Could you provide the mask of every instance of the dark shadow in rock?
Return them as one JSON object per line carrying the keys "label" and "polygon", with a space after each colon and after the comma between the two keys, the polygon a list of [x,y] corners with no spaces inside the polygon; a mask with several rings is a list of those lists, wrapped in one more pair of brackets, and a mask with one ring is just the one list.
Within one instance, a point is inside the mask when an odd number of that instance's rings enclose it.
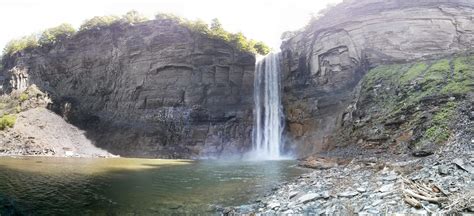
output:
{"label": "dark shadow in rock", "polygon": [[425,157],[429,156],[433,154],[433,152],[429,151],[425,151],[421,150],[423,151],[416,151],[411,154],[415,157]]}

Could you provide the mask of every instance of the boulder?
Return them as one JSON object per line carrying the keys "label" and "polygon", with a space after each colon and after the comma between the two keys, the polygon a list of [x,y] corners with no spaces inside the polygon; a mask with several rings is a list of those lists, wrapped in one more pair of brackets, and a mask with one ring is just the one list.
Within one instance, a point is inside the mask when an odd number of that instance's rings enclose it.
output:
{"label": "boulder", "polygon": [[299,165],[300,166],[313,169],[328,169],[333,168],[338,166],[337,159],[333,158],[325,158],[312,156],[310,157],[309,157],[300,162]]}

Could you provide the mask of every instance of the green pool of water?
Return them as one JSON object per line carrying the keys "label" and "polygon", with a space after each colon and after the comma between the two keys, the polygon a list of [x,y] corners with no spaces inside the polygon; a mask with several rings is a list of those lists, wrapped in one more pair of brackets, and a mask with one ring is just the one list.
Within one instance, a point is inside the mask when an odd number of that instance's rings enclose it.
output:
{"label": "green pool of water", "polygon": [[18,213],[28,215],[143,215],[166,214],[216,214],[216,206],[242,205],[268,192],[279,183],[289,180],[303,173],[305,171],[295,167],[295,161],[196,161],[172,160],[127,159],[123,158],[107,159],[40,158],[33,157],[19,158],[0,157],[0,215],[7,215],[13,213]]}

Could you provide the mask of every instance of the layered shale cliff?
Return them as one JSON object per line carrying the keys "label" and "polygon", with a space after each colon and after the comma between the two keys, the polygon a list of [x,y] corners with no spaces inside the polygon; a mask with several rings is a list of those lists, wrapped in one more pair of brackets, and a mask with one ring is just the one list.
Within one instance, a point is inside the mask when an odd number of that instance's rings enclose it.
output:
{"label": "layered shale cliff", "polygon": [[214,39],[193,31],[171,20],[156,20],[133,25],[117,24],[99,29],[80,32],[71,39],[50,46],[26,50],[4,59],[5,88],[10,91],[23,90],[33,83],[51,96],[54,102],[49,107],[60,114],[68,121],[87,131],[86,136],[97,146],[105,149],[112,153],[127,156],[159,157],[170,158],[210,157],[246,151],[251,143],[253,96],[253,77],[255,58],[252,54],[240,51],[222,40]]}
{"label": "layered shale cliff", "polygon": [[[445,120],[444,116],[471,111],[474,66],[472,54],[474,49],[474,2],[467,0],[346,0],[301,30],[284,39],[282,46],[282,99],[285,116],[286,150],[291,149],[300,156],[348,145],[361,147],[397,144],[410,149],[443,143],[454,136],[453,119]],[[46,46],[23,50],[3,59],[4,90],[9,91],[22,91],[34,84],[53,99],[50,108],[81,129],[85,130],[87,138],[97,146],[119,155],[151,157],[209,157],[243,153],[250,149],[253,113],[253,88],[255,56],[244,52],[224,41],[201,34],[173,20],[163,19],[134,24],[120,23],[79,32],[71,38]]]}
{"label": "layered shale cliff", "polygon": [[[283,106],[285,110],[287,127],[287,136],[299,155],[328,150],[336,146],[359,143],[388,141],[388,137],[378,140],[377,135],[384,135],[380,132],[385,127],[394,127],[384,121],[368,125],[356,125],[362,121],[371,121],[371,115],[381,115],[388,114],[372,108],[385,106],[376,102],[395,98],[392,105],[405,102],[406,97],[412,97],[416,91],[417,98],[410,102],[428,101],[428,96],[443,96],[440,100],[431,98],[432,103],[440,102],[444,104],[454,92],[446,89],[442,95],[442,89],[451,82],[455,84],[462,81],[472,82],[472,77],[463,74],[471,70],[455,68],[455,62],[464,62],[463,65],[472,65],[470,58],[456,59],[452,55],[462,55],[474,51],[474,2],[467,0],[416,0],[412,1],[398,0],[364,0],[360,1],[345,1],[331,9],[322,17],[314,21],[303,30],[286,39],[281,46],[283,58]],[[436,61],[423,62],[428,65],[418,70],[419,73],[407,79],[421,79],[421,86],[413,82],[406,86],[398,83],[416,61],[425,61],[446,58],[441,64],[442,69],[437,68]],[[362,79],[367,72],[376,66],[405,62],[404,67],[380,69],[372,72],[372,76]],[[365,132],[374,130],[373,136],[358,136],[360,140],[345,139],[341,140],[342,136],[360,135],[357,127],[364,127]],[[383,81],[391,77],[397,82],[395,86]],[[472,90],[464,89],[457,98],[464,97]],[[436,82],[443,86],[429,86],[434,75]],[[368,83],[367,79],[373,78],[375,73],[377,78]],[[463,87],[473,87],[466,82]],[[416,105],[412,107],[404,110],[416,109]],[[399,113],[397,117],[401,117],[404,113]],[[456,80],[461,75],[462,80]]]}

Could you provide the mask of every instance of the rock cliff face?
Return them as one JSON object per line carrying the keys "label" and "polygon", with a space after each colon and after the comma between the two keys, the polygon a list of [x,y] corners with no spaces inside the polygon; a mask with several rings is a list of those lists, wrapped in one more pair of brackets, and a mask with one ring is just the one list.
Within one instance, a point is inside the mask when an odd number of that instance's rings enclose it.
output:
{"label": "rock cliff face", "polygon": [[474,44],[474,2],[467,0],[415,0],[411,1],[399,0],[359,0],[355,1],[346,1],[328,11],[325,15],[291,38],[284,41],[281,48],[283,53],[283,105],[285,109],[288,136],[299,154],[324,151],[335,145],[334,132],[342,126],[343,119],[349,117],[347,110],[355,108],[351,106],[356,87],[364,75],[369,69],[382,64],[408,62],[421,59],[434,59],[444,56],[472,51]]}
{"label": "rock cliff face", "polygon": [[193,157],[210,157],[246,151],[251,144],[253,78],[255,58],[252,54],[241,52],[223,41],[209,38],[199,34],[171,21],[151,21],[134,25],[113,25],[104,29],[80,32],[70,40],[56,44],[52,47],[24,51],[4,61],[7,87],[10,90],[21,90],[32,84],[49,93],[55,101],[50,108],[62,114],[64,118],[86,130],[88,138],[98,146],[112,153],[127,156],[192,158]]}

